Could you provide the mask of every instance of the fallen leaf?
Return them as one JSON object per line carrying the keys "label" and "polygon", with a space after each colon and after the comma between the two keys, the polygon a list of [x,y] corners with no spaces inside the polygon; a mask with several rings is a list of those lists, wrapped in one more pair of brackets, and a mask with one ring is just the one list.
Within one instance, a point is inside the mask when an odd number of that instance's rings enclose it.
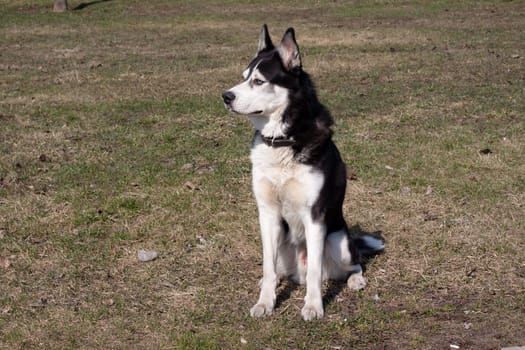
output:
{"label": "fallen leaf", "polygon": [[183,164],[181,167],[181,171],[182,170],[184,171],[189,170],[193,168],[193,164],[191,163],[185,163],[187,164]]}
{"label": "fallen leaf", "polygon": [[103,64],[99,62],[92,62],[89,64],[89,68],[92,69],[94,69],[99,68],[103,66]]}
{"label": "fallen leaf", "polygon": [[198,174],[204,174],[213,171],[215,167],[214,166],[214,165],[208,162],[204,161],[197,164],[196,166]]}
{"label": "fallen leaf", "polygon": [[358,178],[356,174],[355,173],[351,173],[347,175],[347,179],[350,181],[354,181],[358,180]]}
{"label": "fallen leaf", "polygon": [[475,266],[474,268],[473,268],[470,270],[466,272],[466,276],[469,277],[475,277],[475,273],[477,269]]}
{"label": "fallen leaf", "polygon": [[430,214],[426,214],[424,218],[424,221],[435,221],[439,219],[439,217],[435,215]]}
{"label": "fallen leaf", "polygon": [[185,184],[186,187],[193,191],[197,191],[200,190],[200,187],[192,182],[191,181],[187,181]]}
{"label": "fallen leaf", "polygon": [[7,269],[8,268],[10,267],[11,263],[8,257],[6,257],[0,256],[0,266]]}
{"label": "fallen leaf", "polygon": [[175,286],[171,283],[168,281],[165,281],[161,282],[161,285],[168,288],[174,288]]}
{"label": "fallen leaf", "polygon": [[201,175],[212,171],[214,170],[214,168],[210,166],[210,167],[199,168],[197,173]]}

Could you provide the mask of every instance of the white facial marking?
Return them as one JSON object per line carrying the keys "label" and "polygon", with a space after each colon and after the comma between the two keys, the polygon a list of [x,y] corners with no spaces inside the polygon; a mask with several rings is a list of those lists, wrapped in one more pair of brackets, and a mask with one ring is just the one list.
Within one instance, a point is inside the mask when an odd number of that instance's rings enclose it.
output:
{"label": "white facial marking", "polygon": [[282,115],[288,105],[288,90],[277,85],[271,84],[265,76],[258,70],[256,65],[253,69],[245,69],[242,74],[244,79],[241,83],[228,90],[236,96],[230,106],[231,111],[240,114],[248,115],[254,127],[267,137],[276,137],[283,136],[287,127],[282,123]]}

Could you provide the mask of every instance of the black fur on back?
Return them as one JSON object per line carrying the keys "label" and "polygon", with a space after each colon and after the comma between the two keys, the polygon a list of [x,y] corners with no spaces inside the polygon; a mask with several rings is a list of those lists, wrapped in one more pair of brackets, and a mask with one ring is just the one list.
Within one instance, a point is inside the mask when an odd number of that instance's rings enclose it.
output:
{"label": "black fur on back", "polygon": [[325,181],[317,201],[312,208],[313,219],[326,222],[328,233],[347,228],[342,211],[346,185],[346,169],[338,150],[332,140],[332,130],[333,120],[327,108],[319,102],[314,85],[309,75],[300,67],[290,70],[286,70],[276,48],[270,47],[260,52],[256,58],[249,65],[250,69],[257,68],[270,83],[286,88],[289,92],[289,104],[282,116],[282,122],[288,127],[285,131],[285,137],[294,139],[295,143],[291,146],[294,152],[294,159],[299,162],[310,165],[319,170],[323,173]]}
{"label": "black fur on back", "polygon": [[331,140],[333,120],[327,108],[319,102],[314,85],[309,75],[299,67],[289,71],[285,69],[276,49],[262,51],[249,65],[250,70],[256,67],[267,78],[270,83],[286,88],[289,92],[289,104],[282,116],[282,121],[287,127],[285,133],[287,138],[292,138],[296,141],[293,149],[297,160],[303,163],[314,165],[318,157],[324,152]]}

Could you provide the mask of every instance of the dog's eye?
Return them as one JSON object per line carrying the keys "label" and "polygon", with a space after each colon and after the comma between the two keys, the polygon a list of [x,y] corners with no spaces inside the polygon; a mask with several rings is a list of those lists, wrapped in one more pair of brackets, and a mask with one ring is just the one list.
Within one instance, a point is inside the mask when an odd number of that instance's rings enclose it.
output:
{"label": "dog's eye", "polygon": [[264,84],[264,81],[263,81],[259,79],[254,79],[253,81],[254,85],[260,86],[260,85]]}

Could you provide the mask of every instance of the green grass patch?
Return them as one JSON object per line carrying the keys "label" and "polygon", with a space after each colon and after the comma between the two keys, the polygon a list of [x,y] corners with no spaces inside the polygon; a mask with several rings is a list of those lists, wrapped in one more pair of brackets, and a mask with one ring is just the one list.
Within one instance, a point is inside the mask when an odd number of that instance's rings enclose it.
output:
{"label": "green grass patch", "polygon": [[[51,12],[52,1],[16,0],[0,7],[0,127],[0,348],[54,348],[279,349],[350,348],[435,349],[457,344],[462,348],[485,349],[524,344],[523,297],[524,168],[525,134],[523,87],[525,45],[524,3],[517,1],[370,1],[352,2],[202,1],[89,1],[83,9],[59,14]],[[279,289],[282,299],[273,316],[258,321],[249,317],[248,310],[257,298],[257,282],[262,274],[258,217],[251,189],[249,150],[253,131],[248,119],[226,113],[219,95],[241,79],[241,72],[255,52],[259,28],[267,22],[276,41],[289,25],[295,26],[306,70],[313,75],[320,97],[335,117],[335,139],[350,173],[344,210],[350,227],[383,232],[388,250],[367,264],[368,288],[358,293],[326,283],[325,319],[307,323],[300,318],[305,288]],[[137,261],[138,249],[155,249],[160,256],[148,264]],[[72,9],[81,3],[69,1]]]}

